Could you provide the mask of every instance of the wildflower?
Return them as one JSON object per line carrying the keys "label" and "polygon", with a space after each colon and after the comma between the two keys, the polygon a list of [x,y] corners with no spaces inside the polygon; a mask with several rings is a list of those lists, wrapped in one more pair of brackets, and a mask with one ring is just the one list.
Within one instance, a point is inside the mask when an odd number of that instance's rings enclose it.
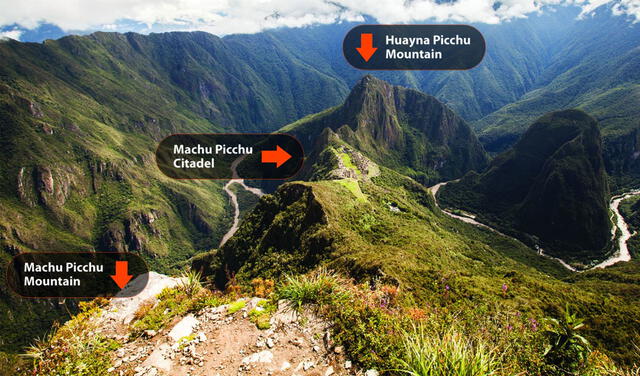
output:
{"label": "wildflower", "polygon": [[529,319],[532,331],[537,331],[538,327],[538,322],[533,318],[531,318]]}

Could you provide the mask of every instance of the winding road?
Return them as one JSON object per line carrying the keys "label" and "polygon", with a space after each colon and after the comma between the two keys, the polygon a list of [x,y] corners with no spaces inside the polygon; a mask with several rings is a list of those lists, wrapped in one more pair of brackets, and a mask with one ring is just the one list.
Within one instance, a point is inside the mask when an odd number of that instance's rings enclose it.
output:
{"label": "winding road", "polygon": [[237,195],[230,189],[231,185],[238,184],[247,191],[259,197],[263,196],[265,194],[261,189],[247,186],[243,179],[239,178],[237,171],[237,167],[248,155],[242,155],[232,162],[231,166],[232,174],[232,178],[224,185],[224,191],[229,195],[231,204],[234,208],[234,219],[231,227],[223,237],[220,243],[219,247],[222,247],[237,230],[239,226],[240,216],[240,208],[238,202]]}
{"label": "winding road", "polygon": [[[630,232],[627,224],[619,211],[619,206],[622,201],[636,195],[640,195],[640,189],[636,189],[620,195],[612,197],[610,203],[610,208],[615,218],[614,225],[612,231],[612,238],[614,241],[618,230],[622,233],[618,238],[618,245],[617,249],[611,257],[596,265],[588,269],[580,270],[573,267],[561,259],[545,254],[542,248],[536,248],[539,255],[556,260],[567,269],[574,272],[580,272],[596,268],[604,268],[615,264],[622,261],[627,261],[632,260],[627,245],[628,239],[633,236]],[[464,222],[489,230],[506,237],[510,237],[491,227],[474,219],[474,216],[463,216],[452,213],[440,207],[437,201],[437,192],[443,186],[451,182],[456,182],[457,180],[439,183],[429,188],[434,197],[436,205],[442,212],[451,217]],[[518,239],[511,238],[521,243]]]}

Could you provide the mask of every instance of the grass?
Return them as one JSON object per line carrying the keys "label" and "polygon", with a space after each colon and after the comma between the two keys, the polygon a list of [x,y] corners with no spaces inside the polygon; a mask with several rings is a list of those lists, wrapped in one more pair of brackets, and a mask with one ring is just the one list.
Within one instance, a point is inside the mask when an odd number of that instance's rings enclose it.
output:
{"label": "grass", "polygon": [[53,330],[50,334],[28,347],[25,356],[33,360],[33,374],[46,376],[69,375],[87,376],[100,375],[106,375],[111,362],[109,354],[120,347],[121,343],[94,332],[97,328],[91,319],[100,313],[99,299],[83,305],[81,312],[61,327]]}
{"label": "grass", "polygon": [[271,327],[270,320],[273,314],[277,309],[277,302],[270,300],[264,300],[260,301],[255,308],[250,311],[248,315],[249,315],[250,321],[254,323],[258,329],[263,330],[269,329]]}
{"label": "grass", "polygon": [[277,292],[278,299],[286,299],[295,309],[299,309],[306,304],[331,304],[339,302],[346,302],[349,298],[349,294],[342,289],[336,275],[332,274],[322,268],[317,272],[304,276],[297,277],[287,276],[285,285]]}
{"label": "grass", "polygon": [[349,190],[355,197],[359,202],[366,202],[367,200],[366,196],[361,190],[358,181],[354,179],[340,179],[342,180],[337,180],[338,183]]}
{"label": "grass", "polygon": [[486,344],[474,340],[458,332],[452,327],[442,334],[428,333],[424,326],[418,325],[411,330],[402,332],[402,340],[401,357],[396,360],[401,367],[396,371],[414,376],[485,376],[494,375],[499,367],[499,360],[494,350]]}

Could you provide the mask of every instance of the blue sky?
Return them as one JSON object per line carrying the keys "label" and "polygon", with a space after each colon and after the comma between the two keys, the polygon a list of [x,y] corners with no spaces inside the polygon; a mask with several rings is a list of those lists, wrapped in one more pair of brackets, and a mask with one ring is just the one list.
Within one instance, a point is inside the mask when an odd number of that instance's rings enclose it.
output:
{"label": "blue sky", "polygon": [[96,31],[133,31],[143,33],[181,30],[185,31],[200,30],[222,35],[237,33],[252,33],[279,27],[297,27],[343,21],[358,21],[369,15],[382,23],[407,23],[424,21],[439,22],[487,23],[494,24],[553,10],[556,6],[579,6],[582,10],[581,17],[588,17],[598,6],[603,6],[614,15],[628,17],[631,22],[638,22],[640,18],[640,0],[404,0],[151,0],[22,0],[16,1],[0,0],[0,36],[26,41],[38,41],[71,33],[81,34]]}

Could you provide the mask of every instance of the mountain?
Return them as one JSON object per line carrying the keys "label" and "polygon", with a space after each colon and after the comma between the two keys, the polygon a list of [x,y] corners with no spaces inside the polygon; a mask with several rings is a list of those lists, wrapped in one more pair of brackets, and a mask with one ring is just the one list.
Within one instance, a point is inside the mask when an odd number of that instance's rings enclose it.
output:
{"label": "mountain", "polygon": [[638,104],[640,99],[640,48],[637,42],[640,38],[640,24],[630,22],[622,16],[611,16],[611,9],[601,6],[594,15],[571,21],[572,26],[566,30],[566,36],[557,43],[560,47],[537,77],[535,87],[513,103],[509,104],[473,124],[480,133],[480,138],[488,151],[495,152],[503,151],[515,142],[526,129],[525,125],[547,112],[563,109],[579,108],[593,115],[598,121],[604,141],[605,161],[608,173],[612,175],[638,175],[640,168],[637,152],[639,121]]}
{"label": "mountain", "polygon": [[[70,36],[40,44],[0,41],[0,145],[3,151],[0,157],[0,256],[3,266],[17,253],[31,251],[129,251],[141,254],[153,270],[167,272],[178,269],[195,253],[217,247],[232,221],[232,209],[219,181],[180,181],[167,178],[156,168],[153,154],[160,139],[177,132],[270,131],[298,118],[339,102],[347,92],[343,85],[273,46],[261,53],[258,63],[245,47],[230,44],[211,34],[195,32],[142,35],[137,34],[97,33],[86,36]],[[0,289],[0,320],[7,331],[0,344],[0,350],[14,350],[50,328],[53,317],[65,314],[64,306],[46,303],[32,303],[16,298],[3,285]],[[12,311],[25,313],[13,316]]]}
{"label": "mountain", "polygon": [[[409,312],[430,312],[428,323],[450,314],[448,320],[481,326],[495,319],[503,331],[507,317],[537,318],[556,315],[569,301],[590,323],[585,335],[590,342],[616,359],[633,359],[624,344],[636,337],[632,332],[638,319],[619,319],[636,317],[638,291],[637,262],[616,266],[605,271],[589,271],[575,276],[555,261],[541,256],[517,240],[467,224],[442,214],[429,191],[413,180],[367,159],[361,152],[327,129],[324,148],[310,173],[317,180],[290,182],[280,186],[272,195],[263,196],[254,210],[247,214],[237,233],[222,248],[193,257],[192,267],[200,271],[219,288],[237,291],[265,280],[285,281],[297,285],[296,298],[309,303],[318,302],[318,311],[327,313],[326,300],[340,293],[333,289],[325,298],[321,289],[330,287],[327,277],[301,281],[299,275],[320,270],[331,270],[345,277],[339,284],[346,287],[352,278],[360,297],[368,291],[376,292],[384,286],[395,286],[402,295]],[[364,311],[354,310],[355,300],[339,304],[335,329],[346,342],[346,351],[370,366],[390,366],[384,361],[403,350],[385,345],[377,347],[380,342],[379,324],[387,334],[403,317],[377,313],[376,309],[387,310],[387,300],[373,300],[364,304]],[[604,303],[603,293],[615,295]],[[501,286],[507,286],[509,293],[501,292]],[[358,335],[350,332],[359,327]],[[342,325],[350,334],[341,332]],[[513,335],[524,332],[517,328]],[[514,337],[508,336],[510,346]]]}
{"label": "mountain", "polygon": [[611,235],[607,200],[609,196],[606,173],[604,167],[600,134],[596,121],[585,113],[577,110],[566,110],[546,114],[530,126],[513,148],[496,157],[482,174],[470,173],[458,182],[451,182],[442,189],[439,198],[444,205],[473,212],[490,222],[505,228],[512,228],[536,237],[530,240],[542,246],[548,252],[564,259],[588,261],[601,258],[607,253]]}
{"label": "mountain", "polygon": [[[310,156],[314,150],[322,150],[315,145],[324,129],[328,128],[345,141],[379,164],[395,169],[426,184],[459,177],[469,170],[481,170],[487,164],[487,158],[480,144],[468,125],[450,109],[433,97],[414,90],[391,85],[372,76],[365,76],[356,84],[343,104],[320,113],[309,116],[282,128],[281,131],[292,134],[300,140]],[[312,158],[306,161],[306,166],[311,166],[314,162]]]}
{"label": "mountain", "polygon": [[[552,12],[543,12],[496,25],[473,24],[483,35],[488,46],[486,55],[479,66],[467,71],[374,71],[373,75],[392,84],[413,88],[430,94],[446,104],[467,121],[475,121],[517,100],[524,94],[533,88],[537,78],[548,64],[558,42],[566,33],[565,29],[574,26],[566,20],[576,18],[580,9],[571,7],[561,7]],[[353,86],[361,77],[362,73],[348,64],[343,57],[342,40],[347,32],[360,23],[343,23],[317,26],[301,32],[297,29],[279,29],[252,35],[230,36],[224,38],[247,42],[265,41],[269,43],[275,40],[298,58],[322,72]],[[376,24],[377,20],[365,19],[364,24]]]}

